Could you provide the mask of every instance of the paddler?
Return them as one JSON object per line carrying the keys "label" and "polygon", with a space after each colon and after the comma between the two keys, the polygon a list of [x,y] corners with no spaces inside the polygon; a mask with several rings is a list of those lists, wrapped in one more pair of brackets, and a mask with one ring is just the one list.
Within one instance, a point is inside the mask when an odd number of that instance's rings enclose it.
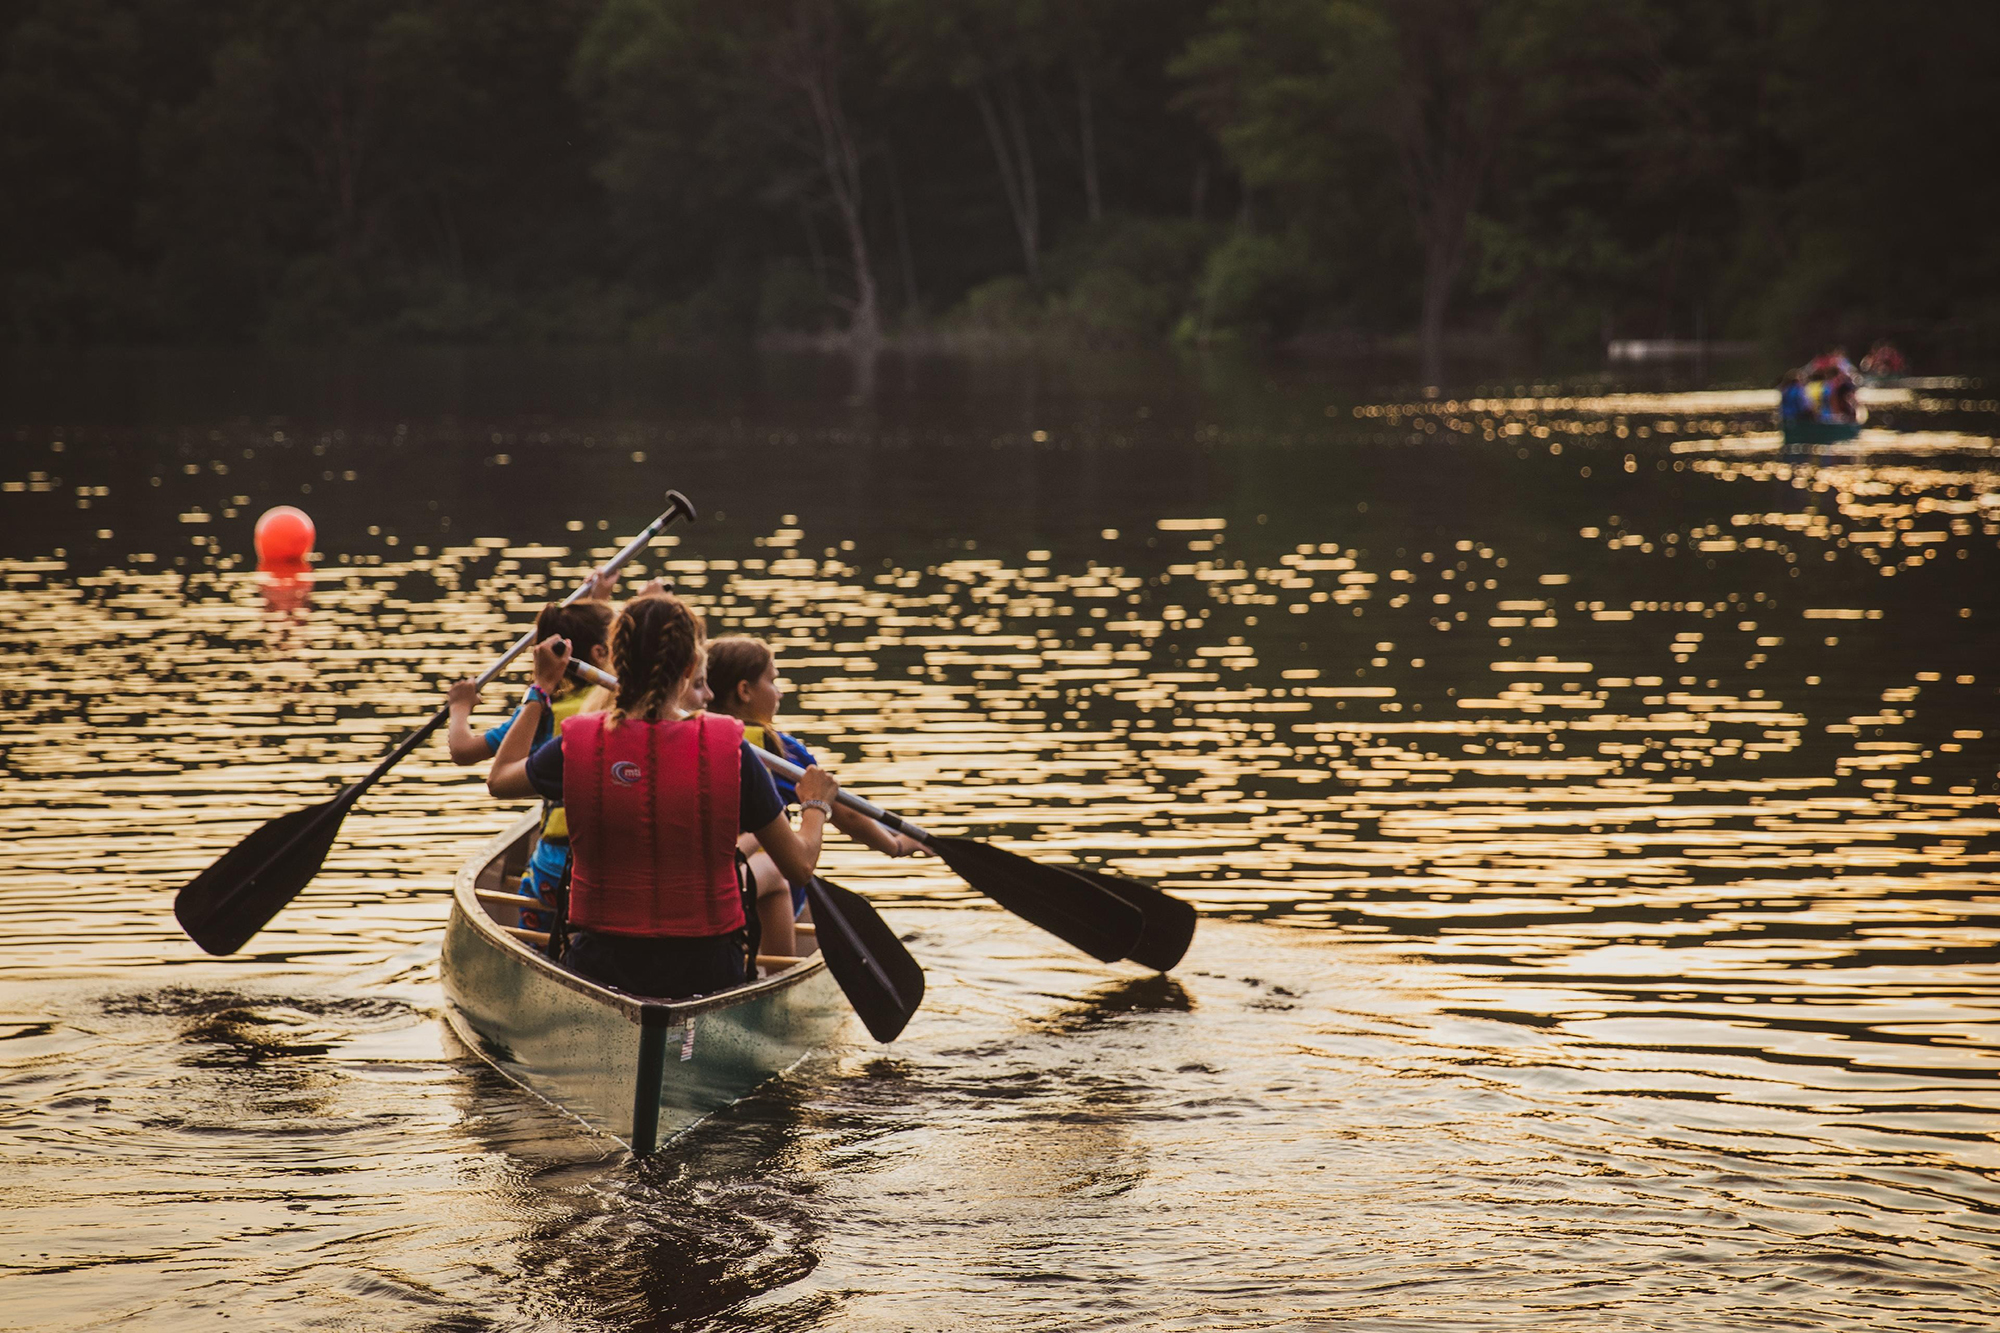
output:
{"label": "paddler", "polygon": [[538,795],[566,806],[572,859],[565,966],[630,993],[671,999],[711,993],[741,984],[746,977],[746,919],[736,876],[737,839],[749,832],[788,882],[806,882],[814,872],[838,785],[815,766],[797,784],[802,814],[795,830],[772,779],[743,737],[742,722],[714,712],[681,717],[680,703],[703,665],[705,631],[701,618],[672,594],[657,594],[628,603],[613,632],[610,656],[620,685],[609,710],[568,717],[554,737],[531,749],[533,726],[549,711],[568,659],[567,644],[551,635],[535,647],[534,683],[489,772],[488,791],[505,800]]}
{"label": "paddler", "polygon": [[[607,601],[588,598],[565,607],[550,603],[536,618],[536,641],[556,637],[568,642],[577,658],[607,670],[610,661],[609,638],[615,615]],[[477,682],[469,678],[455,683],[446,691],[450,712],[447,742],[453,761],[463,766],[493,759],[513,725],[521,720],[523,710],[518,707],[510,719],[481,733],[473,731],[468,720],[479,693]],[[563,807],[558,803],[546,807],[538,839],[519,883],[521,895],[547,901],[567,870],[569,858],[568,830]],[[592,688],[566,680],[550,701],[550,707],[538,711],[532,734],[532,745],[547,741],[561,722],[586,710],[600,710],[609,704]],[[523,911],[520,924],[531,929],[546,929],[549,923],[539,912]]]}
{"label": "paddler", "polygon": [[1790,370],[1780,379],[1778,386],[1780,393],[1779,409],[1781,421],[1792,422],[1813,418],[1814,410],[1806,391],[1804,377],[1799,370]]}
{"label": "paddler", "polygon": [[[784,697],[773,648],[760,638],[731,635],[709,642],[707,654],[708,683],[714,695],[713,709],[743,721],[746,742],[787,759],[802,768],[811,768],[817,760],[795,736],[779,731],[775,721]],[[801,879],[788,882],[772,860],[745,837],[743,847],[757,886],[757,905],[766,951],[782,954],[793,952],[794,925],[806,903],[806,885]],[[830,821],[850,837],[894,858],[924,852],[920,844],[844,807],[836,807]],[[788,806],[798,798],[790,783],[777,778],[777,790]]]}

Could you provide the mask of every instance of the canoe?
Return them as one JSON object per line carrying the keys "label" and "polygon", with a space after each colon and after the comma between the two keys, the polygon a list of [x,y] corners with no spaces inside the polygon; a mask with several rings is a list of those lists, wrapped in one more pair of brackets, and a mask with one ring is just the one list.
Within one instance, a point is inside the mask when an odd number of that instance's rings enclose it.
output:
{"label": "canoe", "polygon": [[1857,438],[1862,428],[1859,423],[1831,423],[1810,419],[1792,419],[1782,422],[1783,443],[1788,447],[1795,447],[1828,444],[1848,441]]}
{"label": "canoe", "polygon": [[441,962],[447,1020],[463,1042],[504,1076],[641,1156],[785,1070],[840,1034],[850,1010],[818,952],[796,959],[759,958],[761,977],[735,989],[689,1000],[668,1001],[628,995],[567,971],[539,951],[545,936],[516,926],[522,900],[512,891],[532,847],[538,814],[532,811],[481,847],[457,874]]}

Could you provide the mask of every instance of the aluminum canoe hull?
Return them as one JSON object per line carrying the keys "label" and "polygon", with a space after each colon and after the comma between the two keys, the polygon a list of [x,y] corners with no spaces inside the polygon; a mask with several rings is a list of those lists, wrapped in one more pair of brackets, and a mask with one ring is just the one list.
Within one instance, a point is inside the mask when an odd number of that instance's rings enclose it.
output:
{"label": "aluminum canoe hull", "polygon": [[536,819],[532,812],[484,845],[458,872],[440,961],[448,1018],[462,1040],[503,1074],[598,1132],[643,1155],[837,1038],[849,1017],[845,1000],[819,956],[730,991],[686,1001],[651,1000],[612,990],[563,969],[494,919],[477,896],[481,889],[505,892],[532,844]]}

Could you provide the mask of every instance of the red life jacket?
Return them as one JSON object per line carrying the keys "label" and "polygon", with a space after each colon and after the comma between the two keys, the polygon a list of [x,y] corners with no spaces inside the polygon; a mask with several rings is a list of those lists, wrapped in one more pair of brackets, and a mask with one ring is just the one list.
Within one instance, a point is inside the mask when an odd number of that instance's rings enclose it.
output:
{"label": "red life jacket", "polygon": [[651,723],[630,718],[607,732],[605,713],[576,716],[563,722],[564,795],[573,859],[569,918],[575,926],[609,933],[648,937],[699,937],[726,934],[745,925],[733,855],[739,831],[741,722],[727,716],[706,714],[683,720]]}

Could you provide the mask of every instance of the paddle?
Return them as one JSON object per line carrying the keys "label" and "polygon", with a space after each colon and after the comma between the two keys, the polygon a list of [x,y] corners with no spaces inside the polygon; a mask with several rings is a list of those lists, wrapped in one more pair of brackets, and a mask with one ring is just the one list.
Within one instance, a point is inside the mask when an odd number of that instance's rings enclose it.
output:
{"label": "paddle", "polygon": [[[1165,973],[1177,965],[1190,945],[1198,916],[1192,906],[1152,886],[1099,871],[1045,867],[1022,856],[971,839],[936,836],[842,789],[840,803],[913,838],[938,854],[969,885],[1017,914],[1103,961],[1127,959]],[[574,658],[566,669],[575,678],[615,690],[617,678]],[[774,772],[795,783],[803,770],[760,747],[757,756]]]}
{"label": "paddle", "polygon": [[898,1036],[921,1002],[926,982],[920,966],[869,902],[860,895],[816,876],[807,886],[807,895],[816,925],[819,948],[833,976],[873,1037],[886,1044]]}
{"label": "paddle", "polygon": [[[257,829],[179,891],[173,910],[183,929],[207,953],[219,955],[236,952],[305,887],[319,870],[345,816],[362,794],[448,719],[447,706],[401,741],[372,771],[328,801],[278,817]],[[604,576],[616,572],[677,517],[695,518],[695,509],[682,493],[669,491],[669,508],[657,517],[599,571]],[[535,640],[531,628],[477,679],[483,688]],[[586,595],[595,580],[595,574],[562,602],[565,607]]]}
{"label": "paddle", "polygon": [[1181,960],[1190,946],[1199,916],[1192,905],[1151,885],[1105,872],[1076,866],[1062,868],[1124,900],[1143,914],[1144,924],[1139,940],[1126,955],[1127,959],[1161,973],[1170,972]]}
{"label": "paddle", "polygon": [[[839,803],[916,840],[939,855],[966,883],[1011,911],[1105,962],[1126,958],[1164,973],[1178,963],[1191,942],[1195,921],[1193,907],[1153,887],[1103,873],[1044,866],[1017,854],[969,838],[934,835],[842,788]],[[795,783],[803,772],[797,766],[760,748],[757,755],[771,771]]]}

